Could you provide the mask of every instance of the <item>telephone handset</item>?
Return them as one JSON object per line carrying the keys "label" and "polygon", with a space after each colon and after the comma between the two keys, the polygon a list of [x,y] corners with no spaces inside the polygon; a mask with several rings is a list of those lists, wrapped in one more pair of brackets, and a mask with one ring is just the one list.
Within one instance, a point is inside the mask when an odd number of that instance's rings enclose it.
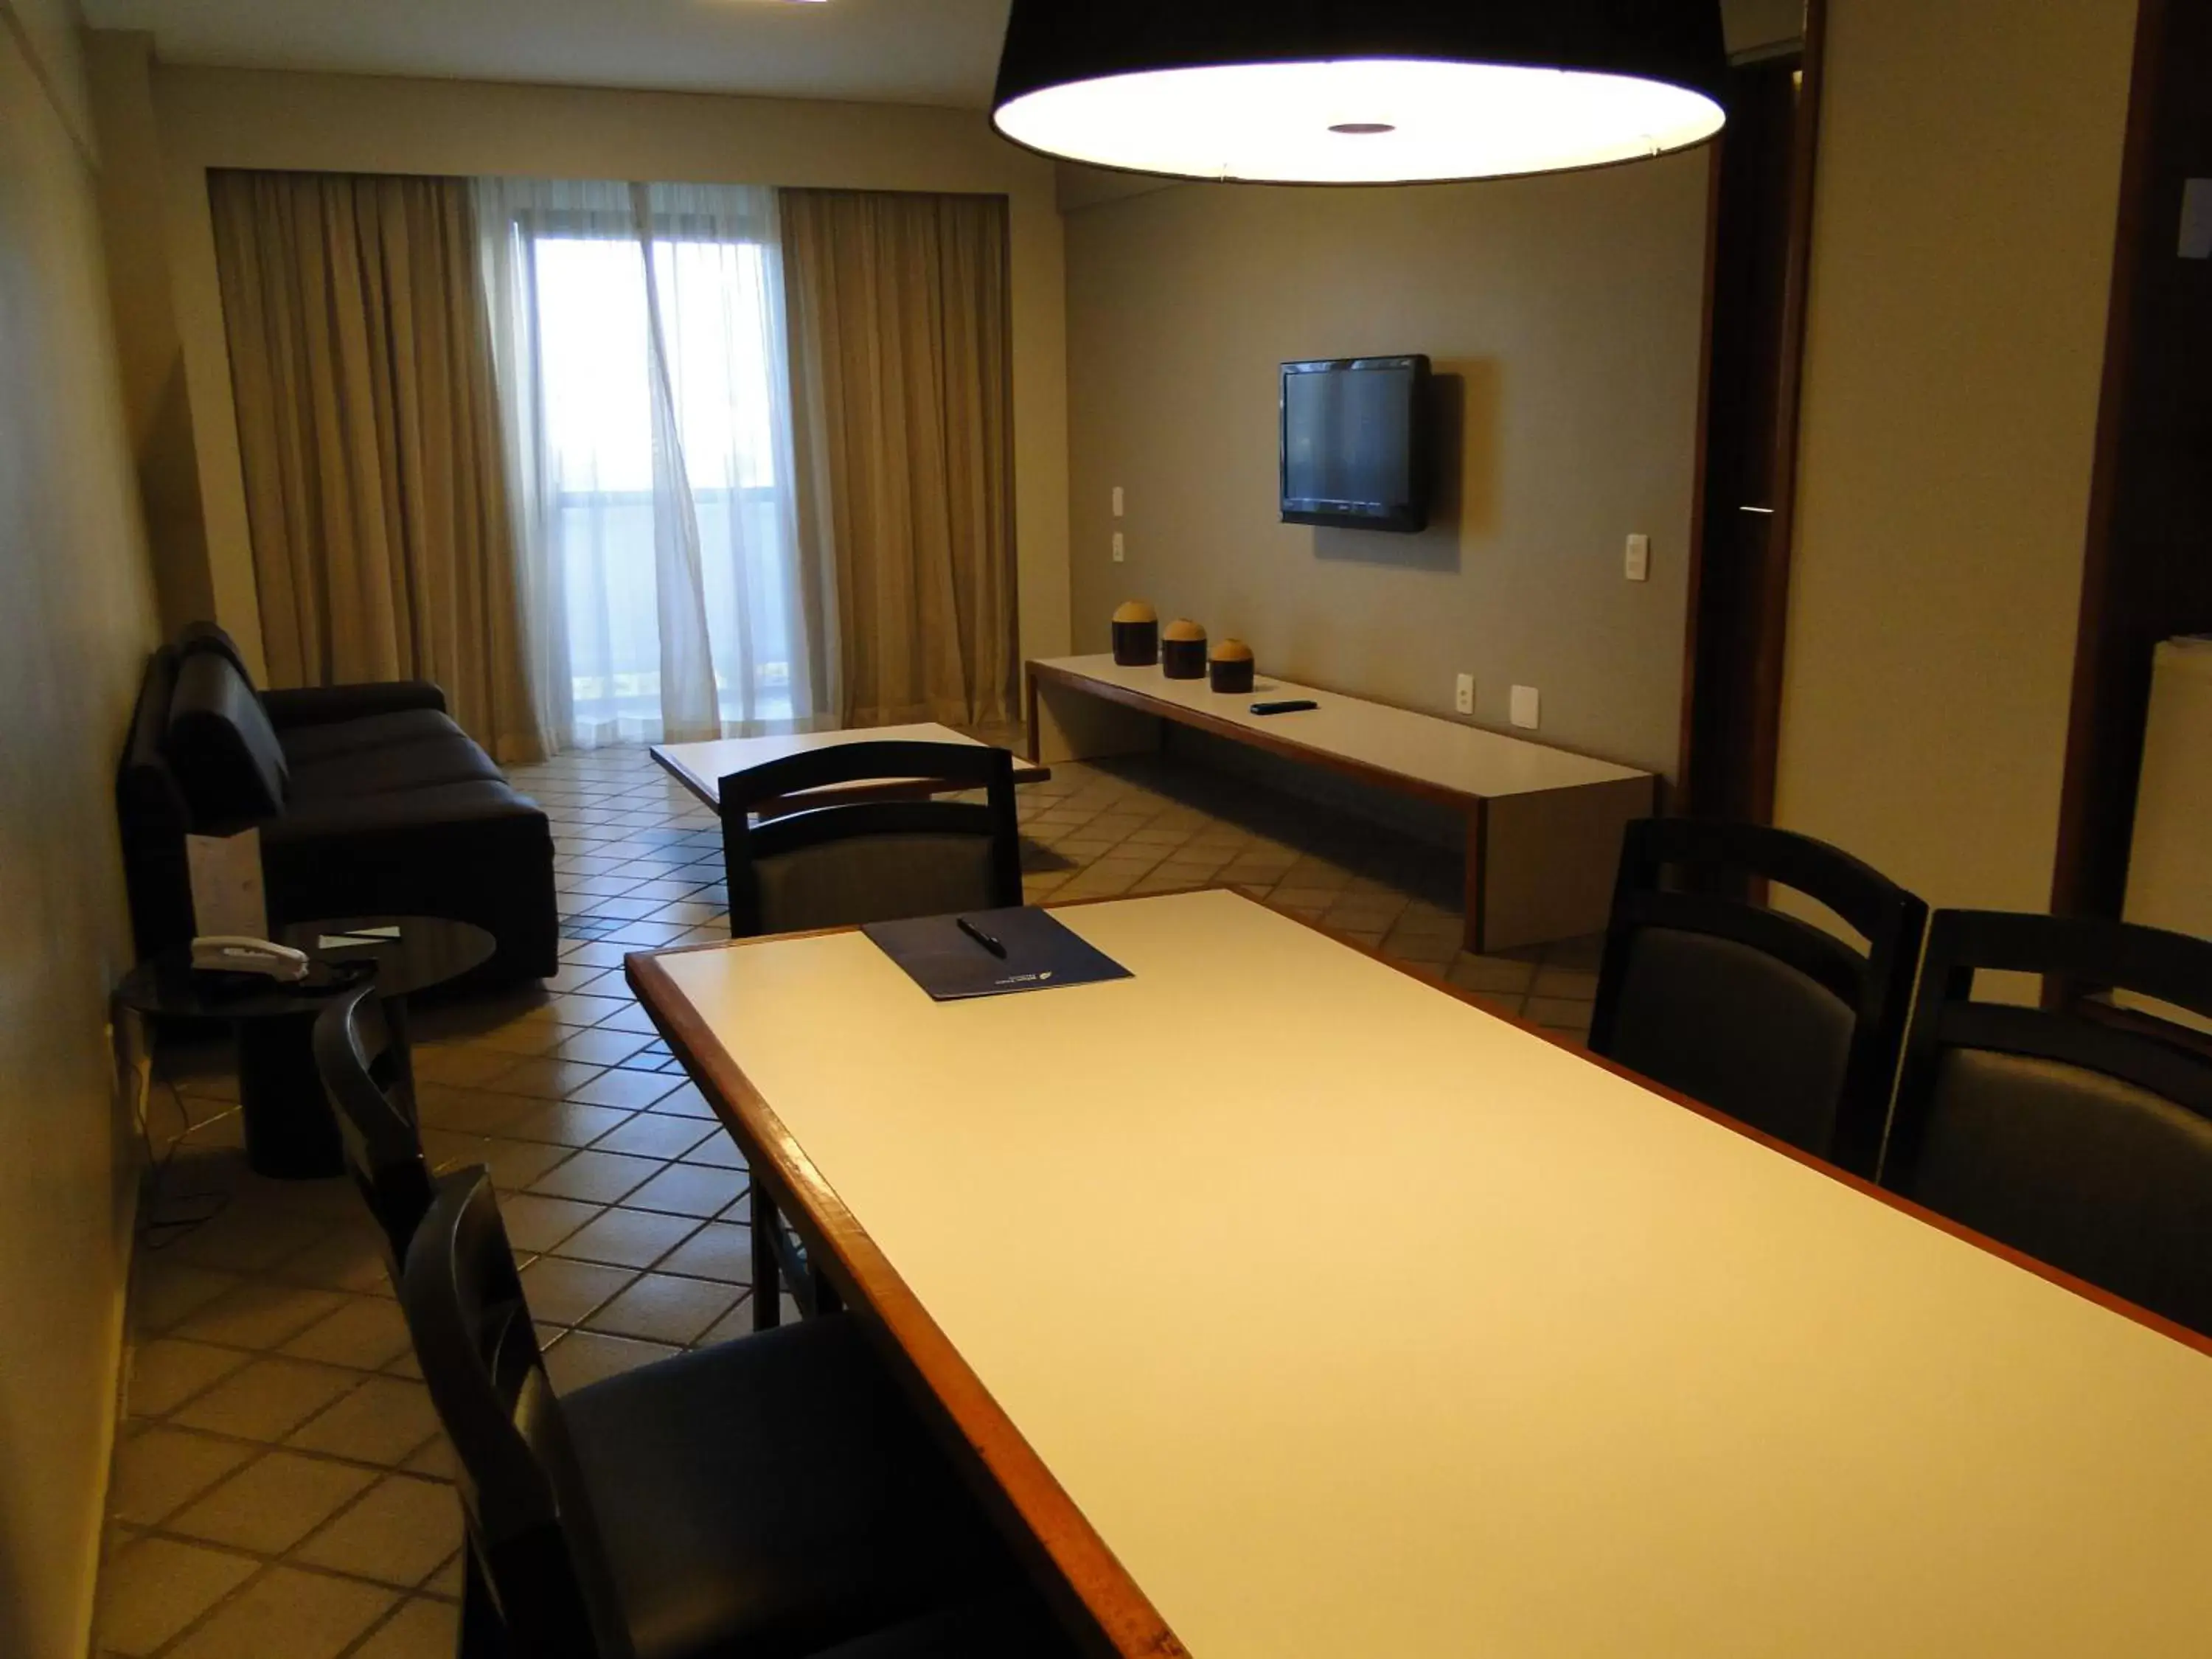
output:
{"label": "telephone handset", "polygon": [[278,982],[295,983],[307,977],[312,963],[305,952],[272,941],[246,936],[209,935],[194,938],[191,946],[191,967],[195,970],[257,975]]}

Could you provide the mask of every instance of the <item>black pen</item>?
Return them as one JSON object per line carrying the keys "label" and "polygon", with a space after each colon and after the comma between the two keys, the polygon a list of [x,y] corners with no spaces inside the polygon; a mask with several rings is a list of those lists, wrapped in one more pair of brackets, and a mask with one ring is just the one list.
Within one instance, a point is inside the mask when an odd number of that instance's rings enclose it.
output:
{"label": "black pen", "polygon": [[995,957],[1002,960],[1006,959],[1008,953],[1006,946],[1000,939],[973,924],[964,917],[956,917],[956,924],[959,930],[974,940]]}

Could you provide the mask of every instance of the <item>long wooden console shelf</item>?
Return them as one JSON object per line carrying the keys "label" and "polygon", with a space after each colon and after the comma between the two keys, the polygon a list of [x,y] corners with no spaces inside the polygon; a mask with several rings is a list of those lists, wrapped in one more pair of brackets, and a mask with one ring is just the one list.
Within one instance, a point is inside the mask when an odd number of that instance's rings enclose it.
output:
{"label": "long wooden console shelf", "polygon": [[[1655,811],[1656,780],[1653,775],[1474,726],[1261,676],[1250,694],[1214,694],[1206,681],[1168,680],[1158,667],[1127,668],[1103,654],[1029,661],[1026,669],[1030,758],[1043,765],[1157,749],[1164,721],[1171,721],[1462,812],[1466,823],[1466,940],[1468,950],[1494,951],[1603,931],[1625,824]],[[1313,710],[1263,717],[1249,712],[1255,701],[1303,697],[1320,705]]]}

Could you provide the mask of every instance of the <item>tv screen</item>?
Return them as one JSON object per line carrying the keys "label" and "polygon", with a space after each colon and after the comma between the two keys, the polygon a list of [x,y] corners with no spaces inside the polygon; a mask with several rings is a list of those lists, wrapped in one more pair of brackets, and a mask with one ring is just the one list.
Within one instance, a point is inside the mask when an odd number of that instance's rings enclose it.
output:
{"label": "tv screen", "polygon": [[1411,532],[1425,529],[1428,509],[1428,358],[1408,356],[1291,362],[1282,365],[1280,416],[1281,517],[1286,522]]}

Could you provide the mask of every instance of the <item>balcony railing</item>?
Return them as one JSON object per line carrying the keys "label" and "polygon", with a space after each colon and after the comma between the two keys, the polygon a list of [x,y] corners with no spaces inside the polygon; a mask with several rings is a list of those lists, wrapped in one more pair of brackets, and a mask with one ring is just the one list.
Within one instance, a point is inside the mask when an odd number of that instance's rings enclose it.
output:
{"label": "balcony railing", "polygon": [[[636,724],[641,732],[659,722],[660,682],[655,498],[651,489],[563,489],[557,499],[556,544],[562,563],[573,697],[579,722]],[[694,487],[704,600],[722,719],[727,723],[788,720],[792,716],[792,633],[802,625],[791,604],[793,550],[783,534],[780,492],[772,487]]]}

